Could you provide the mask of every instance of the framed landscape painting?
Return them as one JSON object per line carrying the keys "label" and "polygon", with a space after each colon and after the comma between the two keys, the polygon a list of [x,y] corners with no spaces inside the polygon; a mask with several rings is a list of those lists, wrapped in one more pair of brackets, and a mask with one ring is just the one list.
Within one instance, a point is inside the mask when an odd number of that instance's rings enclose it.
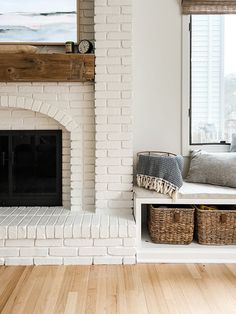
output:
{"label": "framed landscape painting", "polygon": [[78,38],[78,4],[79,0],[4,0],[0,0],[0,43],[20,43],[49,44],[64,43],[67,41],[72,41],[77,42]]}

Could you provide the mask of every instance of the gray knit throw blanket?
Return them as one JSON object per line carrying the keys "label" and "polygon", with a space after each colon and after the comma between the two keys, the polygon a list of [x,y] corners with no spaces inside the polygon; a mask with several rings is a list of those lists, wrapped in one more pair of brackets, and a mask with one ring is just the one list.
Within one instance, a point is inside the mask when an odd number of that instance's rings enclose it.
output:
{"label": "gray knit throw blanket", "polygon": [[159,155],[161,156],[145,155],[140,155],[139,158],[137,168],[137,182],[138,186],[143,187],[150,190],[155,190],[155,191],[169,196],[174,199],[176,199],[179,188],[182,186],[183,182],[182,176],[183,164],[183,157],[179,155],[175,156],[167,156]]}

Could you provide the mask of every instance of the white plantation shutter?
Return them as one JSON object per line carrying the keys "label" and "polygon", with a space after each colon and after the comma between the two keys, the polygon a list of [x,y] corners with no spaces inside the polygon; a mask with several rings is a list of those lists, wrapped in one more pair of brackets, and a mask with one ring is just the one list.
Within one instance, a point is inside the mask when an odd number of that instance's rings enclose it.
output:
{"label": "white plantation shutter", "polygon": [[192,38],[191,67],[191,97],[192,101],[191,106],[191,119],[192,143],[203,143],[218,142],[222,139],[224,131],[224,125],[222,124],[224,111],[223,108],[223,83],[222,85],[224,66],[223,40],[224,32],[224,17],[217,15],[208,16],[206,15],[196,15],[192,17]]}

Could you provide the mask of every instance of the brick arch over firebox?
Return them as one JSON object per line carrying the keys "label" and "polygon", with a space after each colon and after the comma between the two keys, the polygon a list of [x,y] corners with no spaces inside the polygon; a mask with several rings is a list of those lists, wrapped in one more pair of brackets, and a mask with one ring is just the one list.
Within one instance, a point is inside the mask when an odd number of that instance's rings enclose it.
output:
{"label": "brick arch over firebox", "polygon": [[82,169],[82,160],[83,156],[82,151],[83,146],[82,143],[82,134],[80,126],[74,120],[72,116],[62,110],[59,109],[55,106],[45,101],[37,100],[29,97],[15,96],[0,96],[0,108],[15,108],[19,109],[30,110],[47,116],[53,119],[65,128],[70,133],[71,155],[70,165],[71,179],[71,210],[76,211],[82,210],[82,190],[81,185],[83,172]]}
{"label": "brick arch over firebox", "polygon": [[0,106],[3,107],[8,107],[21,109],[30,110],[46,115],[52,118],[62,125],[63,126],[70,132],[78,132],[79,128],[78,124],[74,121],[72,117],[62,110],[59,109],[55,106],[45,101],[37,100],[34,99],[29,97],[17,96],[0,96]]}

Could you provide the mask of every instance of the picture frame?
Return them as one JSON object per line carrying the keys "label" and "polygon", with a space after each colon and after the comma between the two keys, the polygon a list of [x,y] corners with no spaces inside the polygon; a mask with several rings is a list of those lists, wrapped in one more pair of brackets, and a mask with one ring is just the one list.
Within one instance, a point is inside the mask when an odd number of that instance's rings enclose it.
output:
{"label": "picture frame", "polygon": [[79,11],[80,5],[80,0],[37,0],[37,2],[30,0],[0,0],[0,45],[8,45],[12,44],[17,45],[25,45],[25,44],[45,46],[53,46],[64,45],[66,41],[71,41],[78,43],[80,39],[80,34],[79,19],[80,15]]}

